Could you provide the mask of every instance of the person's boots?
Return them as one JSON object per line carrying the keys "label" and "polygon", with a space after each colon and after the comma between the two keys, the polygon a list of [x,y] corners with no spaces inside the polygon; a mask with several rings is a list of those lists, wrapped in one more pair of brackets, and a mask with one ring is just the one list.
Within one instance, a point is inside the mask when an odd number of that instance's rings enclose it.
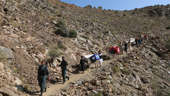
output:
{"label": "person's boots", "polygon": [[46,92],[46,89],[48,88],[45,88],[44,92]]}
{"label": "person's boots", "polygon": [[68,81],[69,80],[69,76],[67,76]]}
{"label": "person's boots", "polygon": [[65,78],[63,76],[63,85],[65,82]]}
{"label": "person's boots", "polygon": [[43,91],[41,90],[40,96],[43,96]]}

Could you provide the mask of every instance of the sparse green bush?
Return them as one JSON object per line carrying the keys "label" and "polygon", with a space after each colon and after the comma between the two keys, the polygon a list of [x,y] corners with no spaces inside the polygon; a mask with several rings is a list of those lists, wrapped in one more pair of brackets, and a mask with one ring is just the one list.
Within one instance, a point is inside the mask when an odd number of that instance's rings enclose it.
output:
{"label": "sparse green bush", "polygon": [[56,25],[57,27],[61,27],[59,28],[65,27],[65,22],[62,20],[60,20]]}
{"label": "sparse green bush", "polygon": [[66,50],[67,49],[65,45],[64,45],[62,41],[58,41],[57,44],[57,45],[50,46],[52,47],[49,49],[48,56],[53,57],[51,58],[61,56],[63,54],[62,50]]}
{"label": "sparse green bush", "polygon": [[57,29],[55,33],[58,35],[60,35],[64,37],[68,37],[69,35],[66,29],[64,28],[61,28]]}
{"label": "sparse green bush", "polygon": [[70,30],[69,35],[69,37],[74,38],[78,37],[77,36],[77,32],[74,30]]}
{"label": "sparse green bush", "polygon": [[50,49],[49,53],[47,54],[51,57],[57,57],[63,54],[62,53],[59,49]]}
{"label": "sparse green bush", "polygon": [[103,96],[102,92],[97,92],[99,93],[92,95],[95,96]]}
{"label": "sparse green bush", "polygon": [[55,34],[60,35],[64,37],[67,37],[69,34],[66,28],[66,26],[64,22],[65,21],[60,20],[56,25],[57,28],[56,29]]}
{"label": "sparse green bush", "polygon": [[59,21],[56,25],[57,28],[56,29],[55,34],[60,35],[64,37],[76,38],[77,36],[77,32],[74,30],[72,30],[68,31],[64,22],[65,21]]}
{"label": "sparse green bush", "polygon": [[126,75],[130,75],[131,73],[131,71],[126,68],[125,68],[121,70],[122,73]]}
{"label": "sparse green bush", "polygon": [[97,6],[99,7],[97,8],[102,10],[102,6]]}
{"label": "sparse green bush", "polygon": [[63,43],[62,41],[58,41],[57,45],[59,49],[66,50],[67,48]]}
{"label": "sparse green bush", "polygon": [[116,73],[120,71],[120,69],[118,65],[114,65],[112,69],[113,72]]}

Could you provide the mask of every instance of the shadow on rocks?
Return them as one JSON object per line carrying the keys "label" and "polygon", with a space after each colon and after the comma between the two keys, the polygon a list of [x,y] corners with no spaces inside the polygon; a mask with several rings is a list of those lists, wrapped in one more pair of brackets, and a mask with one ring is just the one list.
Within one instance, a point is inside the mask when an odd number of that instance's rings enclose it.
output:
{"label": "shadow on rocks", "polygon": [[27,88],[22,85],[16,85],[16,88],[21,91],[30,95],[39,95],[40,91],[31,91],[27,89],[29,88]]}

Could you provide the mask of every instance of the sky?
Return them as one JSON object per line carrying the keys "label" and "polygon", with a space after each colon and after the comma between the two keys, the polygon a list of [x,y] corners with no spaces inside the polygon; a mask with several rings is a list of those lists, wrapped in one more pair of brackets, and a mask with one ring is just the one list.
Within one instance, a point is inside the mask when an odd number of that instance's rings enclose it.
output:
{"label": "sky", "polygon": [[70,4],[74,4],[78,6],[83,7],[87,5],[92,5],[93,7],[96,6],[94,7],[102,6],[103,9],[121,10],[131,10],[137,8],[142,8],[147,6],[160,5],[165,5],[170,4],[170,0],[60,0],[62,1]]}

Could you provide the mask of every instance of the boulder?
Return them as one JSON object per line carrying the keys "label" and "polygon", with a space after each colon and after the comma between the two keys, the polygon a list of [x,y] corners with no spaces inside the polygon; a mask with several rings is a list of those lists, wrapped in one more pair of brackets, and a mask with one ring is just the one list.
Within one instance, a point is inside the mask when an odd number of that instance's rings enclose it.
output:
{"label": "boulder", "polygon": [[12,50],[8,48],[1,46],[0,47],[0,55],[4,58],[9,59],[13,59],[14,57]]}

